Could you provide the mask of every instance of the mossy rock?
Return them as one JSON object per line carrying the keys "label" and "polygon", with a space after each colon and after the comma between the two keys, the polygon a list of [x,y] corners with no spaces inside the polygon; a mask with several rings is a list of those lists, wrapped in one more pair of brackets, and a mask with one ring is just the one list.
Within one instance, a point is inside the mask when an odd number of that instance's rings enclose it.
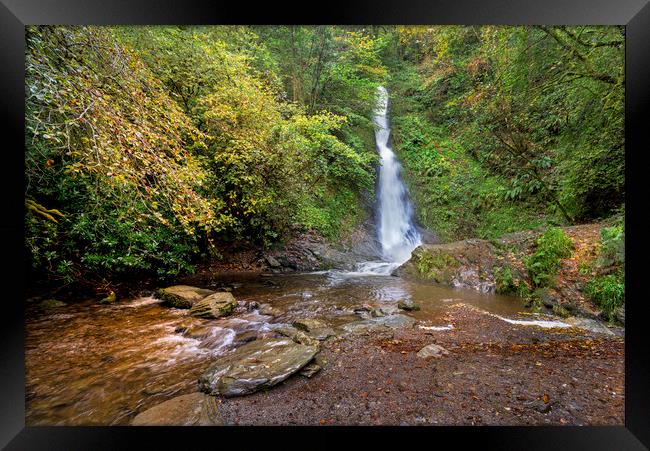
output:
{"label": "mossy rock", "polygon": [[413,252],[410,260],[395,271],[395,275],[434,281],[438,283],[451,284],[453,277],[461,264],[453,254],[448,252],[442,245],[434,245],[430,246],[420,246]]}
{"label": "mossy rock", "polygon": [[215,319],[230,314],[234,310],[238,303],[230,292],[218,292],[209,295],[206,297],[194,303],[190,309],[190,315],[208,319]]}
{"label": "mossy rock", "polygon": [[164,304],[172,307],[186,309],[190,309],[193,304],[214,293],[214,291],[185,285],[178,285],[156,290],[156,297],[162,300]]}

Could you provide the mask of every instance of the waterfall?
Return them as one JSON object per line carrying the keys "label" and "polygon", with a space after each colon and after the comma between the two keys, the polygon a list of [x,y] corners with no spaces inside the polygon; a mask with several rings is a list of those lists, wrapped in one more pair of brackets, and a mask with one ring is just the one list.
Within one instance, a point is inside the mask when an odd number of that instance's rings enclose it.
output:
{"label": "waterfall", "polygon": [[377,150],[381,158],[377,195],[378,195],[378,220],[377,229],[378,239],[382,247],[382,262],[366,262],[359,264],[357,269],[360,273],[387,274],[410,258],[412,251],[421,244],[421,237],[413,221],[413,209],[405,186],[400,176],[401,166],[390,146],[390,131],[388,115],[388,93],[384,87],[379,87],[377,105],[374,112],[375,134]]}

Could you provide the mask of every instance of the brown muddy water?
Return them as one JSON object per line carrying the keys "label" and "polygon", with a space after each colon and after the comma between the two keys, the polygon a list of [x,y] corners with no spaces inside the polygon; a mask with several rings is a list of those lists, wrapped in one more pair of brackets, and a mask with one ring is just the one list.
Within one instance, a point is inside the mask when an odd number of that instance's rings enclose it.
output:
{"label": "brown muddy water", "polygon": [[[268,303],[283,314],[276,317],[262,315],[255,309],[215,320],[206,320],[190,317],[188,311],[164,307],[153,296],[121,301],[114,305],[100,305],[92,300],[44,311],[35,305],[27,305],[26,341],[26,425],[127,425],[134,416],[145,408],[179,395],[196,391],[199,376],[217,356],[228,353],[238,346],[238,337],[253,330],[260,336],[271,333],[274,328],[305,317],[322,319],[336,327],[362,318],[354,314],[354,308],[366,304],[396,313],[398,300],[413,299],[422,309],[410,313],[423,327],[448,327],[442,317],[451,305],[462,302],[499,315],[509,316],[525,310],[519,299],[408,281],[392,276],[351,276],[335,271],[322,273],[279,275],[241,274],[196,276],[182,282],[215,290],[229,286],[238,301]],[[194,327],[198,332],[191,337],[174,331],[181,325]]]}

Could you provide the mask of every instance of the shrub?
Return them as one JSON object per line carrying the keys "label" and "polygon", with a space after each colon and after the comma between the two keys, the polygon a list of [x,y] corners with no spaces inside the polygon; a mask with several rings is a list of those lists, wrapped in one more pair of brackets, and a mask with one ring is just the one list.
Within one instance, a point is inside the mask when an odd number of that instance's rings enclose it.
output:
{"label": "shrub", "polygon": [[496,293],[503,294],[508,294],[517,292],[519,284],[513,276],[511,268],[508,266],[503,267],[495,267],[493,271],[496,285]]}
{"label": "shrub", "polygon": [[601,231],[601,247],[600,256],[598,264],[604,267],[623,263],[625,258],[625,240],[624,227],[621,223],[608,228],[603,228]]}
{"label": "shrub", "polygon": [[573,247],[571,239],[559,228],[549,228],[537,241],[537,247],[534,253],[529,257],[525,259],[526,269],[535,287],[548,286],[559,269],[562,259],[570,257],[572,253]]}
{"label": "shrub", "polygon": [[614,317],[614,313],[616,309],[624,304],[625,300],[625,295],[624,272],[619,270],[619,272],[602,276],[598,276],[588,282],[585,287],[585,292],[602,310],[605,317],[611,321]]}

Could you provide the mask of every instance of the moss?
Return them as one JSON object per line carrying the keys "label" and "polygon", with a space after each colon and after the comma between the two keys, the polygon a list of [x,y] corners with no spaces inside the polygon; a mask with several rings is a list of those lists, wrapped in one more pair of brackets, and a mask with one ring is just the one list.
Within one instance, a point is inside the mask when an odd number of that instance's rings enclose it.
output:
{"label": "moss", "polygon": [[448,281],[460,264],[456,258],[449,254],[436,250],[427,249],[419,251],[415,255],[415,265],[420,275],[427,279],[430,279],[440,283]]}
{"label": "moss", "polygon": [[563,307],[559,305],[555,305],[551,308],[554,314],[563,318],[566,318],[570,316],[570,312],[566,309]]}

